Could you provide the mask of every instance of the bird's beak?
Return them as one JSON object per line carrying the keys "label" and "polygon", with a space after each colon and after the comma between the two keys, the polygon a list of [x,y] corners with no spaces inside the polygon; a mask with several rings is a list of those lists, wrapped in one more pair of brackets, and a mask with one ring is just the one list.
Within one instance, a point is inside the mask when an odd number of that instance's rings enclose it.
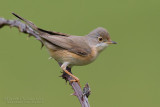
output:
{"label": "bird's beak", "polygon": [[116,42],[112,41],[108,41],[105,43],[110,44],[118,44]]}

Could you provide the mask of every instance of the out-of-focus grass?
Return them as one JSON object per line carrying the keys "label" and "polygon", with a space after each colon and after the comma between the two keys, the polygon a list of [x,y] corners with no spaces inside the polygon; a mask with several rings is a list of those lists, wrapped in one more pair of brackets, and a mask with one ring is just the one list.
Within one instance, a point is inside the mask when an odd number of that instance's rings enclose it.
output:
{"label": "out-of-focus grass", "polygon": [[[160,35],[159,29],[160,21],[160,7],[159,9],[160,1],[156,0],[106,0],[99,0],[95,1],[91,0],[44,0],[46,1],[30,0],[25,1],[19,0],[1,0],[0,12],[0,16],[9,19],[16,19],[10,12],[14,12],[33,22],[38,26],[45,29],[58,31],[75,35],[85,35],[98,26],[106,27],[110,33],[112,40],[113,40],[119,43],[111,46],[103,52],[101,54],[95,62],[89,65],[81,67],[73,67],[73,73],[80,78],[82,84],[89,82],[93,94],[88,98],[92,107],[159,107],[160,105],[159,98],[160,100],[160,84],[159,86],[160,78],[160,69],[159,65],[160,57]],[[65,106],[70,107],[80,107],[78,100],[70,95],[73,92],[69,85],[65,85],[65,81],[58,77],[60,74],[60,68],[56,62],[48,59],[49,56],[46,49],[40,49],[40,43],[33,38],[27,40],[25,34],[19,33],[16,28],[5,27],[0,30],[0,106],[3,107],[61,107]],[[30,99],[31,101],[27,103],[25,101]],[[17,104],[19,100],[22,104]]]}

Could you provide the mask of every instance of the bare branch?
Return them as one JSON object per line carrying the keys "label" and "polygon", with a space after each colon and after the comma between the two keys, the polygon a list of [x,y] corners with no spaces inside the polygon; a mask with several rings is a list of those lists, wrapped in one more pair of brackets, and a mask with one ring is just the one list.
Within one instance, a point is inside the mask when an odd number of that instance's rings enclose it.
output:
{"label": "bare branch", "polygon": [[[88,101],[88,100],[87,96],[88,98],[90,94],[90,89],[88,83],[87,83],[83,89],[83,93],[81,89],[81,88],[77,82],[72,82],[74,83],[70,83],[70,84],[72,87],[74,91],[75,92],[71,95],[73,95],[77,96],[80,102],[82,107],[90,107],[90,105]],[[73,80],[73,78],[64,72],[63,73],[61,77],[67,81]],[[67,69],[70,73],[71,72],[71,68],[67,67]]]}
{"label": "bare branch", "polygon": [[[0,28],[4,27],[5,26],[15,27],[18,28],[20,32],[27,34],[29,34],[29,36],[33,36],[42,43],[41,41],[42,41],[41,39],[36,32],[27,25],[23,23],[18,20],[7,20],[3,18],[0,18]],[[90,89],[88,84],[86,84],[83,90],[83,93],[79,85],[77,84],[79,83],[74,82],[70,84],[72,87],[74,91],[74,94],[73,95],[77,96],[80,102],[82,107],[90,107],[90,105],[88,101],[88,98],[87,98],[90,94]],[[62,78],[66,80],[67,81],[73,80],[73,78],[68,75],[69,74],[63,73]],[[71,69],[70,68],[66,68],[69,69],[67,70],[71,72]]]}

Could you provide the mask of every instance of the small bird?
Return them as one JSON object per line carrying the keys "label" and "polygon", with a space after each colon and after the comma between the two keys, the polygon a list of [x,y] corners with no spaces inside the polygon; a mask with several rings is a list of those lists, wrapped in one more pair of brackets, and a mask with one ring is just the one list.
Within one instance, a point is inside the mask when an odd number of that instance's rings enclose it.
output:
{"label": "small bird", "polygon": [[39,39],[44,46],[46,47],[51,57],[52,58],[56,60],[60,65],[62,70],[73,78],[74,79],[69,82],[77,82],[80,86],[80,82],[78,78],[71,73],[66,69],[67,67],[71,68],[74,66],[81,66],[89,64],[95,60],[99,54],[101,52],[110,44],[116,44],[116,42],[112,41],[109,34],[107,30],[101,27],[99,27],[92,31],[88,34],[84,36],[76,36],[62,33],[58,32],[44,30],[40,28],[39,28],[31,22],[21,17],[14,13],[11,13],[15,16],[26,23],[38,36],[37,39]]}

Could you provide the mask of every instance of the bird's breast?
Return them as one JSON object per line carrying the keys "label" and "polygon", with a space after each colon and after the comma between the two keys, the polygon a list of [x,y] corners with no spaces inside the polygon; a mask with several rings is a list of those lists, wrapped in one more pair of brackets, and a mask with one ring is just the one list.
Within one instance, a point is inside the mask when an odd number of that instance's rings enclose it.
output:
{"label": "bird's breast", "polygon": [[64,63],[62,62],[69,62],[70,64],[70,66],[75,66],[73,65],[77,66],[86,65],[92,62],[96,59],[97,55],[97,53],[96,49],[92,49],[91,54],[89,54],[86,56],[81,56],[74,53],[70,52],[67,50],[62,50],[64,49],[59,50],[55,50],[49,49],[49,52],[51,56],[52,57],[58,62]]}

